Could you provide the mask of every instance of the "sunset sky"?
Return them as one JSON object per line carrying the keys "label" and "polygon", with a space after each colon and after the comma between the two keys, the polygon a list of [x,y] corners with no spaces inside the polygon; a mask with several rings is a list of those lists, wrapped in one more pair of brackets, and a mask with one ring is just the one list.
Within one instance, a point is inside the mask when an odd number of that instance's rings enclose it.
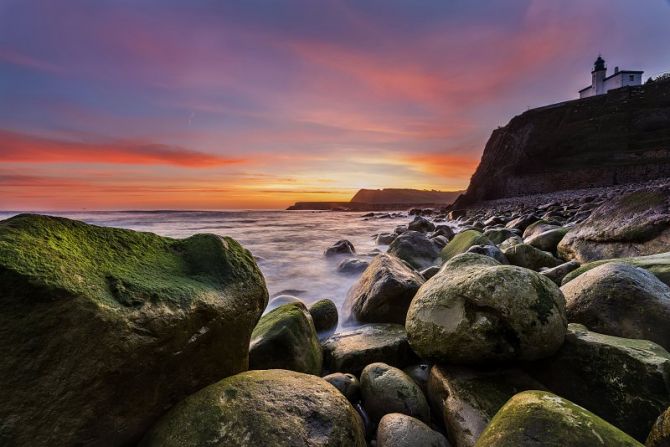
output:
{"label": "sunset sky", "polygon": [[465,188],[492,130],[528,108],[575,98],[578,90],[588,85],[593,61],[600,52],[610,67],[645,70],[644,79],[670,70],[670,2],[666,0],[418,0],[285,1],[117,0],[0,0],[0,209],[11,210],[283,208],[298,200],[348,200],[358,188],[399,187],[448,190]]}

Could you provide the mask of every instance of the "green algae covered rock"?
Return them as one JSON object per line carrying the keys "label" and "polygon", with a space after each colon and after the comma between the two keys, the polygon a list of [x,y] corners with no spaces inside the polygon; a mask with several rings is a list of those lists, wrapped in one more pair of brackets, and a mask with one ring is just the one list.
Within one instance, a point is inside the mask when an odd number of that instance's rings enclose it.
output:
{"label": "green algae covered rock", "polygon": [[670,245],[670,184],[659,187],[640,190],[622,196],[615,200],[608,201],[593,211],[587,219],[570,230],[558,245],[558,254],[565,259],[574,259],[582,263],[604,259],[649,255],[667,252]]}
{"label": "green algae covered rock", "polygon": [[453,445],[459,447],[472,447],[491,420],[505,403],[514,395],[524,390],[545,390],[544,386],[519,369],[476,369],[453,365],[436,365],[431,368],[428,384],[428,394],[433,411],[437,413],[436,417],[442,420],[449,438]]}
{"label": "green algae covered rock", "polygon": [[326,446],[331,447],[366,447],[362,422],[356,411],[342,394],[334,387],[320,377],[282,370],[247,371],[224,379],[205,388],[186,398],[167,413],[146,435],[139,446],[146,447],[246,447],[250,446],[297,447]]}
{"label": "green algae covered rock", "polygon": [[670,286],[670,252],[665,252],[657,254],[645,256],[612,259],[608,259],[590,262],[582,265],[578,268],[566,275],[562,282],[563,286],[564,285],[582,274],[600,265],[611,262],[620,262],[630,264],[644,269],[655,275],[659,279],[666,284]]}
{"label": "green algae covered rock", "polygon": [[410,344],[420,357],[446,363],[469,364],[494,363],[513,360],[531,360],[549,356],[556,352],[563,342],[567,324],[565,313],[565,301],[560,289],[551,281],[535,272],[516,266],[501,265],[490,257],[469,253],[455,257],[446,263],[439,272],[420,288],[411,304],[407,315],[406,328]]}
{"label": "green algae covered rock", "polygon": [[380,421],[377,432],[377,447],[448,447],[449,445],[445,437],[440,433],[432,429],[422,421],[413,417],[400,413],[391,413],[385,415]]}
{"label": "green algae covered rock", "polygon": [[447,261],[455,256],[466,252],[471,247],[477,245],[492,245],[493,243],[479,231],[470,229],[461,232],[455,235],[453,239],[443,248],[440,254],[443,261]]}
{"label": "green algae covered rock", "polygon": [[582,447],[641,447],[642,444],[587,410],[563,398],[545,391],[524,391],[511,398],[498,412],[476,443],[476,447],[540,447],[549,446]]}
{"label": "green algae covered rock", "polygon": [[402,413],[419,419],[425,422],[430,422],[430,410],[426,399],[420,387],[406,374],[401,370],[381,362],[369,364],[364,368],[360,377],[362,403],[372,421],[376,423],[386,414],[393,413]]}
{"label": "green algae covered rock", "polygon": [[321,299],[312,304],[309,308],[309,312],[312,318],[316,331],[320,333],[323,332],[327,332],[335,329],[338,323],[338,319],[339,319],[337,307],[333,301],[329,299]]}
{"label": "green algae covered rock", "polygon": [[630,339],[604,335],[589,331],[583,325],[570,324],[564,345],[555,356],[536,362],[528,371],[550,390],[591,411],[640,441],[644,441],[658,415],[670,405],[670,354],[660,346],[650,341]]}
{"label": "green algae covered rock", "polygon": [[321,348],[312,319],[303,303],[291,303],[280,306],[263,316],[252,332],[249,353],[249,365],[251,369],[283,369],[312,374],[319,375],[321,371],[323,358]]}
{"label": "green algae covered rock", "polygon": [[250,334],[269,299],[264,280],[251,254],[232,239],[205,234],[177,240],[146,233],[94,226],[69,219],[36,215],[20,215],[0,222],[0,363],[0,421],[0,444],[43,446],[57,444],[65,445],[126,445],[136,443],[165,409],[203,386],[246,369]]}

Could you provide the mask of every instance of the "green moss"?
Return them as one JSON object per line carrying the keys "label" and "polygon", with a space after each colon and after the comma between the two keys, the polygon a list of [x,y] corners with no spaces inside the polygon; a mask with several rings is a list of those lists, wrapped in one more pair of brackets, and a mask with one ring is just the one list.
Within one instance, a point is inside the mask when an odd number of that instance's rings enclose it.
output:
{"label": "green moss", "polygon": [[119,307],[136,307],[148,302],[169,302],[174,305],[187,306],[193,296],[214,292],[213,287],[224,286],[232,277],[249,276],[250,269],[260,275],[251,254],[232,239],[209,235],[197,235],[181,241],[148,233],[90,225],[74,220],[40,215],[22,214],[0,222],[0,280],[6,293],[31,299],[53,299],[86,296],[103,305]]}
{"label": "green moss", "polygon": [[442,259],[446,261],[459,254],[464,253],[471,247],[475,245],[494,245],[491,241],[480,232],[475,230],[466,230],[459,233],[442,249],[441,254]]}
{"label": "green moss", "polygon": [[606,446],[611,447],[641,447],[642,445],[626,434],[589,411],[567,400],[548,392],[538,391],[526,391],[513,396],[496,415],[487,427],[477,442],[475,447],[505,447],[557,445],[580,447]]}
{"label": "green moss", "polygon": [[557,287],[550,280],[538,275],[539,276],[531,276],[531,281],[538,298],[536,302],[530,305],[530,307],[538,316],[539,321],[544,324],[548,322],[548,319],[554,311],[556,306],[555,297],[555,293],[550,292],[551,288]]}
{"label": "green moss", "polygon": [[565,284],[582,274],[594,268],[606,263],[613,262],[622,262],[646,269],[657,277],[666,284],[670,286],[670,252],[651,255],[627,258],[609,259],[595,261],[584,264],[577,269],[571,272],[563,279],[562,284]]}

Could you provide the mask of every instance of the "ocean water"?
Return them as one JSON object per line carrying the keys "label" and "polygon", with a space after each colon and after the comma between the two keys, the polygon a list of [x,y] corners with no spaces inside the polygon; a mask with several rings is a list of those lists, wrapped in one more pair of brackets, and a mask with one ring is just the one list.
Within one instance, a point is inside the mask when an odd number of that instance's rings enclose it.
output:
{"label": "ocean water", "polygon": [[[405,213],[394,213],[392,218],[368,219],[362,217],[365,213],[314,211],[231,211],[211,212],[153,211],[149,212],[84,212],[46,213],[76,219],[97,225],[147,231],[175,238],[184,238],[197,233],[211,233],[232,237],[249,249],[255,257],[265,277],[271,298],[286,294],[296,296],[308,304],[322,298],[330,298],[341,308],[347,292],[358,276],[338,273],[337,264],[348,257],[326,258],[323,254],[325,249],[340,239],[347,239],[354,244],[357,259],[369,260],[380,251],[385,251],[388,247],[375,245],[374,235],[381,232],[392,232],[397,225],[409,223],[409,219]],[[8,218],[16,213],[0,213],[0,219]]]}

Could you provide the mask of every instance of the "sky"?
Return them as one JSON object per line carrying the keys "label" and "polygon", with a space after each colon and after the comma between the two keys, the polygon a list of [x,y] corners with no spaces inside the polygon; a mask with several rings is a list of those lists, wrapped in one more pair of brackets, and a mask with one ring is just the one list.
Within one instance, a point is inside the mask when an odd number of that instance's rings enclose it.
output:
{"label": "sky", "polygon": [[238,0],[0,0],[0,210],[195,209],[283,208],[296,201],[347,201],[357,189],[390,187],[447,190],[465,189],[492,131],[529,108],[576,98],[578,90],[589,85],[593,61],[601,53],[610,66],[645,71],[644,79],[670,70],[670,0],[350,0]]}

